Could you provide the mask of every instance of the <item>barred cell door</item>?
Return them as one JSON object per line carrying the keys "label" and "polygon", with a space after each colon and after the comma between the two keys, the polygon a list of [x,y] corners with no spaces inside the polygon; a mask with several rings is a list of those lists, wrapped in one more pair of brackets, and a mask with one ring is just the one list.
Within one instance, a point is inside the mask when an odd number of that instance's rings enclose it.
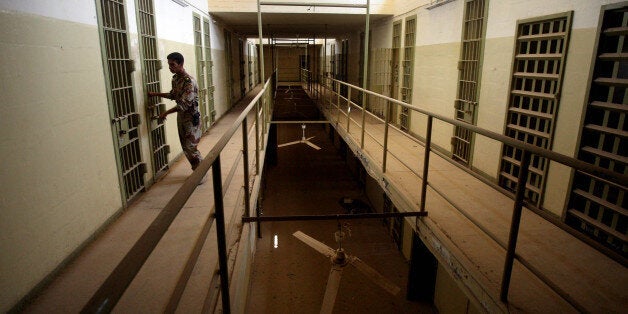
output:
{"label": "barred cell door", "polygon": [[[476,124],[476,110],[478,105],[478,101],[480,74],[481,69],[480,65],[483,39],[484,38],[485,4],[485,0],[472,0],[465,3],[465,11],[463,25],[463,34],[461,52],[458,69],[459,69],[459,78],[457,96],[455,103],[455,119],[472,125]],[[453,158],[461,163],[466,164],[470,163],[472,143],[472,134],[469,130],[455,125],[452,141],[452,152]]]}
{"label": "barred cell door", "polygon": [[140,116],[136,111],[132,73],[134,69],[134,62],[130,59],[128,37],[128,28],[126,18],[124,0],[98,0],[97,5],[98,20],[105,76],[106,76],[108,103],[118,169],[123,198],[125,204],[145,189],[144,176],[146,172],[146,165],[143,161],[140,146],[139,130]]}
{"label": "barred cell door", "polygon": [[253,45],[247,43],[247,47],[248,55],[247,53],[248,61],[248,67],[247,69],[248,75],[249,89],[251,90],[253,87],[253,81],[254,57],[253,53],[254,49]]}
{"label": "barred cell door", "polygon": [[205,72],[205,76],[207,91],[206,95],[207,97],[207,106],[209,114],[208,119],[204,120],[204,129],[206,129],[214,123],[216,119],[216,112],[214,106],[214,92],[215,88],[213,84],[213,64],[211,56],[210,26],[208,18],[203,17],[203,34],[204,59],[203,63]]}
{"label": "barred cell door", "polygon": [[[505,135],[529,144],[543,148],[550,149],[554,133],[554,126],[559,103],[562,78],[571,26],[572,12],[518,22],[517,29],[517,39],[514,56],[509,104],[506,122]],[[532,155],[529,175],[527,179],[525,196],[537,206],[541,205],[546,176],[548,169],[548,160],[536,155]],[[499,179],[500,185],[512,191],[516,188],[519,170],[523,154],[521,150],[505,144],[502,151]]]}
{"label": "barred cell door", "polygon": [[[410,104],[412,100],[413,88],[413,76],[415,36],[416,28],[416,17],[412,17],[407,19],[406,20],[405,25],[404,48],[404,54],[402,64],[403,73],[402,74],[401,97],[403,102]],[[400,113],[400,127],[402,130],[409,131],[411,123],[409,108],[403,107]]]}
{"label": "barred cell door", "polygon": [[[626,120],[628,111],[628,70],[628,6],[604,10],[593,76],[589,90],[589,96],[584,124],[582,126],[578,158],[593,165],[623,174],[628,174],[628,124]],[[613,184],[604,179],[576,172],[572,183],[570,199],[566,214],[566,222],[573,227],[614,250],[623,256],[628,258],[628,199],[626,195],[626,186]]]}
{"label": "barred cell door", "polygon": [[[201,121],[208,121],[209,119],[207,105],[207,95],[208,91],[205,84],[206,80],[205,75],[203,59],[203,52],[204,52],[202,40],[201,17],[195,13],[193,15],[193,25],[194,41],[195,51],[196,71],[197,75],[196,79],[199,90],[198,98],[201,117]],[[201,127],[204,132],[207,128],[207,123],[202,123]]]}
{"label": "barred cell door", "polygon": [[[400,77],[399,73],[400,65],[401,39],[401,21],[396,21],[398,22],[393,23],[392,38],[391,67],[391,81],[390,86],[391,92],[390,96],[391,98],[399,100],[399,90],[400,82],[399,84]],[[399,105],[392,104],[389,108],[389,114],[388,112],[389,122],[390,122],[398,126],[398,111]]]}
{"label": "barred cell door", "polygon": [[244,97],[246,93],[246,74],[245,70],[246,64],[244,53],[245,55],[245,44],[243,40],[239,38],[238,43],[239,64],[240,92],[240,97]]}
{"label": "barred cell door", "polygon": [[[163,66],[158,56],[157,39],[155,27],[155,17],[153,0],[144,0],[142,1],[136,1],[136,9],[137,9],[140,55],[142,66],[142,77],[145,91],[160,92],[160,76],[159,71]],[[170,149],[165,140],[165,125],[156,118],[165,110],[165,104],[159,102],[161,98],[155,97],[145,97],[146,101],[147,118],[147,123],[150,135],[149,141],[152,153],[152,166],[153,174],[155,179],[163,175],[168,168],[168,156]]]}
{"label": "barred cell door", "polygon": [[231,33],[226,29],[224,30],[225,50],[225,60],[226,68],[225,70],[227,75],[225,77],[227,86],[229,91],[227,97],[228,97],[230,106],[234,106],[235,100],[233,89],[233,82],[234,84],[233,75],[233,63],[232,44]]}

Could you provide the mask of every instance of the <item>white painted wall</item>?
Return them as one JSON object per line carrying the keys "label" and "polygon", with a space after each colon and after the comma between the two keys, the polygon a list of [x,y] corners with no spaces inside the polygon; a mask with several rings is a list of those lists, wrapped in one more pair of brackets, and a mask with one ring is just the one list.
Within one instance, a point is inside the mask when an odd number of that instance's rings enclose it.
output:
{"label": "white painted wall", "polygon": [[[118,177],[108,109],[95,1],[72,0],[56,1],[33,0],[23,1],[0,1],[0,50],[6,61],[0,63],[3,97],[0,103],[0,160],[4,166],[0,170],[0,285],[0,312],[7,311],[47,276],[123,207]],[[165,56],[172,51],[181,51],[186,58],[186,70],[197,77],[193,41],[193,12],[205,17],[207,4],[201,0],[187,1],[191,4],[184,8],[171,1],[155,0],[159,55],[165,65],[161,71],[162,91],[169,91],[171,74],[166,65]],[[131,57],[135,62],[136,70],[133,74],[137,110],[146,122],[139,50],[134,0],[126,2]],[[215,102],[218,115],[222,115],[228,108],[223,94],[224,58],[221,26],[211,23],[212,57],[216,66],[213,75],[216,88]],[[167,142],[171,147],[170,160],[181,153],[175,119],[167,119]],[[144,124],[140,129],[144,161],[151,167],[147,129]],[[166,100],[168,108],[175,104]],[[146,177],[149,184],[150,170]]]}
{"label": "white painted wall", "polygon": [[[121,208],[122,204],[118,181],[107,105],[98,31],[95,25],[95,8],[92,2],[67,1],[58,7],[45,1],[0,2],[0,51],[5,59],[0,65],[3,98],[0,102],[0,161],[3,165],[0,169],[0,283],[0,312],[7,311],[98,229],[104,222]],[[72,3],[82,11],[70,10]],[[47,17],[37,14],[46,11]],[[21,5],[29,7],[23,12]]]}

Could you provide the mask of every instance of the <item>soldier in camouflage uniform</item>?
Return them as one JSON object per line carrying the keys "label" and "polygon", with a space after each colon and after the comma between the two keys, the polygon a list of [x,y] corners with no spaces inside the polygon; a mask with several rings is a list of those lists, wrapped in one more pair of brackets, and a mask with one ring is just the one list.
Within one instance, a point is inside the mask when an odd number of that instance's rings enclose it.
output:
{"label": "soldier in camouflage uniform", "polygon": [[183,56],[177,52],[173,52],[167,56],[169,68],[174,75],[172,79],[172,90],[168,93],[148,92],[148,96],[157,96],[167,98],[176,101],[176,106],[160,114],[158,119],[165,120],[166,116],[177,111],[177,122],[179,138],[184,153],[191,165],[193,170],[201,163],[202,157],[197,148],[201,135],[201,131],[200,116],[198,98],[198,86],[194,78],[189,75],[185,70],[183,66],[184,60]]}

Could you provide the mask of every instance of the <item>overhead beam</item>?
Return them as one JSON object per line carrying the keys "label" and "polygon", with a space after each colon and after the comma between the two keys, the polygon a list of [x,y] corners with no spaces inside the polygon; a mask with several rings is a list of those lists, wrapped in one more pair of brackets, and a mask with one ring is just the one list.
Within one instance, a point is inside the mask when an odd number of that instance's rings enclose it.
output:
{"label": "overhead beam", "polygon": [[326,120],[320,121],[315,120],[311,121],[270,121],[271,124],[327,124],[332,122]]}
{"label": "overhead beam", "polygon": [[351,8],[367,8],[367,5],[361,4],[357,4],[335,3],[318,3],[316,2],[312,3],[308,3],[302,2],[304,3],[292,2],[260,2],[260,5],[266,5],[271,6],[269,5],[280,6],[305,6],[310,7],[308,6],[319,7],[328,7]]}
{"label": "overhead beam", "polygon": [[338,214],[316,215],[297,215],[275,216],[243,217],[241,222],[273,221],[299,221],[322,220],[338,220],[361,219],[376,219],[396,217],[416,217],[427,216],[427,212],[399,212],[395,213],[391,212],[392,213],[373,213],[351,214]]}

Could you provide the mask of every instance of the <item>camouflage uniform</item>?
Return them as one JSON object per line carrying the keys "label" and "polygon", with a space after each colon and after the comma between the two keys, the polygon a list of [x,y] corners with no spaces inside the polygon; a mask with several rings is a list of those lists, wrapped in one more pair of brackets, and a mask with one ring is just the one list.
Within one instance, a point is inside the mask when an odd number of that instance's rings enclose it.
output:
{"label": "camouflage uniform", "polygon": [[175,74],[172,79],[172,89],[170,92],[170,99],[176,100],[177,116],[177,122],[179,138],[182,148],[186,157],[190,163],[194,170],[203,159],[197,148],[201,135],[201,131],[200,116],[198,98],[198,86],[196,82],[191,76],[187,75],[182,76]]}

